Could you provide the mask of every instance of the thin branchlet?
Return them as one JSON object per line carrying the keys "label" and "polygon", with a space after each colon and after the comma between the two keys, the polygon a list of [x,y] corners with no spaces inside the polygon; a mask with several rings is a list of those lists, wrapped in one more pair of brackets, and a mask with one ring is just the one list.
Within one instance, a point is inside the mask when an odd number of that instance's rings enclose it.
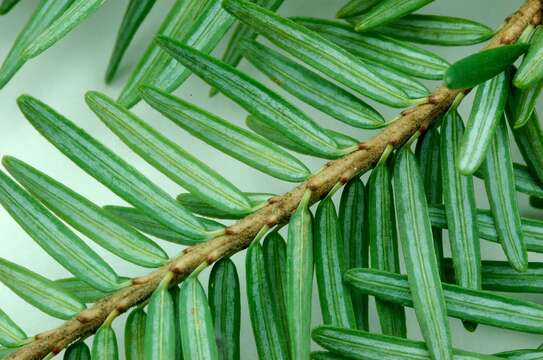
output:
{"label": "thin branchlet", "polygon": [[[125,311],[147,300],[165,276],[173,276],[171,284],[177,284],[189,275],[203,263],[233,254],[246,248],[263,227],[286,223],[299,204],[306,189],[311,189],[311,205],[328,194],[337,183],[344,184],[354,177],[368,171],[378,162],[388,145],[397,148],[406,142],[417,132],[426,130],[438,118],[447,111],[459,93],[466,90],[451,90],[441,87],[434,91],[427,102],[401,112],[397,119],[375,137],[360,144],[359,149],[339,159],[328,162],[326,166],[304,183],[284,195],[275,197],[264,207],[235,224],[223,235],[187,249],[165,266],[146,276],[134,279],[131,285],[99,301],[73,319],[66,322],[57,328],[37,335],[34,340],[6,358],[10,360],[42,359],[49,354],[65,348],[79,339],[84,338],[94,333],[114,311]],[[527,26],[540,24],[541,20],[541,11],[543,6],[541,0],[528,0],[519,10],[509,17],[486,47],[492,48],[517,41]]]}

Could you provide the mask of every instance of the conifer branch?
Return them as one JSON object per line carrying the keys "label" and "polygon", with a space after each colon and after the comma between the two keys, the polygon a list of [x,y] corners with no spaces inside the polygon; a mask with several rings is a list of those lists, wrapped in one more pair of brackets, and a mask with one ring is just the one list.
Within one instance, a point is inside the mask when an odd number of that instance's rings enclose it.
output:
{"label": "conifer branch", "polygon": [[[58,353],[77,340],[93,334],[112,313],[119,314],[148,299],[164,277],[171,272],[174,274],[171,284],[179,283],[203,263],[211,264],[223,257],[231,255],[246,248],[262,228],[286,223],[297,207],[306,189],[311,189],[311,203],[315,203],[324,196],[338,183],[345,184],[351,179],[371,169],[379,160],[383,152],[389,144],[397,148],[406,142],[417,132],[424,133],[432,123],[447,111],[461,91],[440,87],[429,97],[427,102],[402,112],[398,119],[373,138],[359,144],[359,149],[339,159],[328,162],[324,168],[315,174],[307,181],[286,194],[272,198],[268,205],[227,228],[226,234],[189,248],[165,266],[144,277],[134,279],[131,286],[118,291],[112,295],[101,300],[81,313],[74,319],[66,322],[57,328],[37,335],[35,339],[7,358],[11,360],[41,359],[52,353]],[[541,22],[541,11],[543,6],[541,0],[528,0],[516,13],[509,17],[486,47],[488,49],[515,42],[529,24],[536,25]]]}

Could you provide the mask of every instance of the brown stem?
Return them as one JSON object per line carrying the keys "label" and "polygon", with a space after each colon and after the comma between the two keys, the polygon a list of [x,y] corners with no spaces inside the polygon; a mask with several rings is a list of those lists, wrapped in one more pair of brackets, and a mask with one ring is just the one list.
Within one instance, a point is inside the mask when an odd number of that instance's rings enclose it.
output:
{"label": "brown stem", "polygon": [[[210,264],[222,257],[233,254],[247,247],[262,227],[266,225],[270,226],[287,221],[296,208],[306,188],[312,189],[311,203],[314,203],[329,192],[336,183],[346,183],[355,176],[369,170],[379,159],[389,143],[396,148],[405,142],[417,131],[424,132],[432,122],[446,111],[460,92],[441,87],[434,91],[428,102],[403,112],[400,119],[394,122],[375,137],[360,144],[359,150],[334,161],[329,162],[325,168],[312,176],[309,180],[282,196],[274,197],[267,206],[241,220],[228,228],[227,234],[187,249],[169,264],[144,277],[133,280],[133,284],[99,301],[90,308],[80,313],[77,318],[66,322],[58,328],[38,335],[35,340],[7,358],[11,360],[16,359],[41,359],[51,352],[58,353],[75,341],[94,333],[113,311],[124,312],[149,297],[157,287],[164,276],[171,270],[175,275],[172,283],[178,283],[205,261]],[[541,0],[529,0],[514,14],[510,17],[485,48],[491,48],[515,42],[527,26],[534,21],[540,22],[542,5]]]}

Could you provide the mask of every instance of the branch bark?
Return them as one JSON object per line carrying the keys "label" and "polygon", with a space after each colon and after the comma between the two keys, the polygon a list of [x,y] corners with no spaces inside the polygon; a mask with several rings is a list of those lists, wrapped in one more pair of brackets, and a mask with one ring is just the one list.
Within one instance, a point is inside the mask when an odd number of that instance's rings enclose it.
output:
{"label": "branch bark", "polygon": [[[400,119],[390,125],[375,137],[360,144],[358,150],[342,158],[329,162],[324,169],[314,175],[307,181],[284,195],[272,198],[267,206],[241,220],[228,228],[226,234],[195,246],[188,248],[168,265],[153,272],[147,276],[134,279],[132,285],[101,300],[83,312],[75,319],[70,320],[53,330],[37,335],[35,340],[9,356],[8,360],[41,359],[51,353],[58,353],[75,341],[93,334],[113,311],[122,313],[148,298],[157,287],[163,277],[170,271],[175,274],[173,283],[179,283],[203,262],[210,264],[222,257],[231,255],[247,247],[261,228],[266,225],[271,226],[288,221],[301,199],[305,189],[309,188],[312,192],[311,203],[315,203],[325,195],[339,182],[344,184],[354,177],[373,168],[387,145],[391,144],[396,148],[400,146],[418,131],[422,133],[430,126],[432,122],[446,112],[460,91],[440,87],[430,96],[428,102],[402,112]],[[485,48],[491,48],[515,42],[529,24],[539,24],[541,20],[542,0],[527,0],[519,10],[509,17]]]}

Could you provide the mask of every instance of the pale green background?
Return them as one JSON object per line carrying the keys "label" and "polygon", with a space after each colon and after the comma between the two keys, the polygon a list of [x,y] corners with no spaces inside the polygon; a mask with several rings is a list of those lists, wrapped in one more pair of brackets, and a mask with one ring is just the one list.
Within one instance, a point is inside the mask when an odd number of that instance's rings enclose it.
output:
{"label": "pale green background", "polygon": [[[113,85],[107,87],[102,81],[117,30],[127,1],[112,0],[75,31],[37,59],[26,65],[0,93],[0,155],[11,155],[25,160],[101,204],[123,204],[114,195],[79,169],[37,134],[18,111],[15,100],[19,94],[28,93],[48,103],[109,146],[173,195],[182,190],[148,165],[133,153],[103,126],[85,105],[83,95],[88,90],[100,90],[114,97],[118,94],[131,69],[146,46],[172,1],[160,0],[136,37]],[[282,193],[290,190],[293,185],[269,178],[220,153],[191,137],[145,105],[138,105],[136,112],[174,140],[218,170],[243,190]],[[67,276],[67,272],[49,258],[18,226],[4,210],[0,207],[0,255],[53,279]],[[517,348],[535,347],[543,341],[543,337],[482,326],[473,334],[465,331],[458,320],[451,319],[455,347],[489,353]],[[497,0],[439,0],[425,9],[425,13],[466,16],[496,28],[523,1]],[[57,326],[59,321],[41,313],[19,299],[0,284],[0,307],[19,322],[29,335]],[[242,124],[246,113],[222,95],[208,100],[209,87],[199,79],[192,77],[177,94],[209,109],[236,123]],[[37,3],[35,0],[23,0],[9,15],[0,17],[0,59],[5,57],[16,35]],[[286,0],[280,14],[331,17],[345,0]],[[256,358],[244,292],[244,270],[243,253],[234,257],[241,277],[243,306],[242,315],[242,359]],[[302,108],[324,125],[342,130],[360,139],[371,136],[370,132],[348,128],[302,104]],[[92,245],[120,274],[131,276],[145,273],[145,271],[129,264]],[[443,48],[438,51],[451,62],[475,50],[478,46],[471,48]],[[498,246],[483,241],[482,252],[485,259],[504,258]],[[526,196],[520,196],[523,215],[542,218],[541,213],[528,208]],[[413,338],[421,337],[412,313],[409,309],[409,335]],[[312,169],[318,169],[324,162],[315,159],[303,158]],[[483,187],[477,187],[480,206],[487,206]],[[320,324],[320,312],[315,292],[314,323]],[[182,249],[164,242],[160,242],[173,256]],[[471,97],[462,106],[462,115],[467,116]],[[374,312],[371,313],[372,329],[379,329]],[[244,62],[241,68],[254,75],[256,71]],[[542,295],[530,295],[530,299],[543,303]],[[115,322],[115,328],[122,329],[124,317]],[[200,277],[207,284],[208,270]],[[386,115],[392,118],[396,112],[387,110]],[[122,331],[118,331],[119,339],[122,347]],[[224,42],[216,53],[222,54]]]}

